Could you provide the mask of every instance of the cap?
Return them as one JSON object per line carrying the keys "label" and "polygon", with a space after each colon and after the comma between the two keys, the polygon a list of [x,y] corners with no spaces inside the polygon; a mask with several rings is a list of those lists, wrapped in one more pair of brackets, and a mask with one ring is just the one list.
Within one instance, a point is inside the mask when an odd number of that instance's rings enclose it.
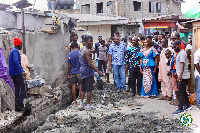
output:
{"label": "cap", "polygon": [[14,45],[17,46],[21,45],[22,41],[22,40],[18,38],[14,38]]}
{"label": "cap", "polygon": [[177,40],[173,42],[172,48],[176,47],[177,45],[181,45],[181,41]]}
{"label": "cap", "polygon": [[173,32],[172,35],[172,39],[175,38],[179,38],[179,34],[177,32]]}

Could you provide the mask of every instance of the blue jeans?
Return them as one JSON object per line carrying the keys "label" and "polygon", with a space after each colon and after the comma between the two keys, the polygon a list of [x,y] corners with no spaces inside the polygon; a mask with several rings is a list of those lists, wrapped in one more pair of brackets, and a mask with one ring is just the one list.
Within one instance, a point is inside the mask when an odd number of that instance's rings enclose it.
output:
{"label": "blue jeans", "polygon": [[197,105],[200,105],[200,77],[198,76],[196,77],[197,87],[196,95],[197,101]]}
{"label": "blue jeans", "polygon": [[116,84],[118,89],[126,89],[125,83],[126,85],[126,79],[125,66],[123,65],[113,65],[113,68],[114,80]]}

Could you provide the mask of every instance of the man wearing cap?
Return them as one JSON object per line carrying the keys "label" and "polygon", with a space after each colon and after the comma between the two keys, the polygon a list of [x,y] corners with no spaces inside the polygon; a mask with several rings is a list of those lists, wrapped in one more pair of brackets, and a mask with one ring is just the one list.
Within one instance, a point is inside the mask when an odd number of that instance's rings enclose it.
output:
{"label": "man wearing cap", "polygon": [[24,106],[23,102],[25,95],[25,89],[24,76],[26,75],[24,70],[23,69],[21,65],[21,57],[18,50],[21,50],[22,48],[22,40],[18,38],[16,38],[15,37],[14,42],[15,47],[11,50],[9,58],[9,74],[13,80],[14,85],[15,89],[15,110],[18,111],[22,111],[24,110]]}
{"label": "man wearing cap", "polygon": [[186,86],[189,80],[190,76],[190,74],[188,68],[188,60],[186,52],[182,49],[181,42],[182,41],[177,40],[175,42],[174,40],[173,46],[172,46],[175,51],[179,53],[178,54],[176,60],[176,75],[175,73],[178,83],[178,88],[179,102],[179,106],[178,110],[173,113],[173,115],[183,114],[185,110],[190,110],[192,108],[189,102],[188,95],[186,91]]}
{"label": "man wearing cap", "polygon": [[[176,40],[180,40],[180,36],[177,32],[173,32],[172,34],[172,38],[173,42]],[[185,51],[186,45],[182,40],[181,42],[181,46],[184,51]]]}

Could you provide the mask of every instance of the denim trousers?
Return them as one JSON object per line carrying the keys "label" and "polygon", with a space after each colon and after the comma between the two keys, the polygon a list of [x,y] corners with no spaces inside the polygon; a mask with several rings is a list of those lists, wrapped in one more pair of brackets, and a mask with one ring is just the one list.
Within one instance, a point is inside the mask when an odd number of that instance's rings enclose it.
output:
{"label": "denim trousers", "polygon": [[15,75],[11,77],[13,80],[14,85],[15,89],[15,98],[17,101],[15,102],[19,102],[16,104],[23,104],[23,102],[25,95],[26,91],[25,88],[25,84],[24,80],[25,80],[23,76],[21,75]]}
{"label": "denim trousers", "polygon": [[116,84],[118,89],[126,89],[126,85],[125,87],[126,83],[126,79],[125,66],[123,65],[113,65],[114,80]]}
{"label": "denim trousers", "polygon": [[197,101],[197,105],[200,105],[200,77],[198,76],[196,77],[197,87],[196,95]]}
{"label": "denim trousers", "polygon": [[182,81],[180,82],[178,82],[178,88],[179,102],[179,109],[182,110],[183,110],[183,107],[184,105],[189,106],[190,105],[188,95],[186,91],[186,86],[189,80],[190,79],[182,79]]}

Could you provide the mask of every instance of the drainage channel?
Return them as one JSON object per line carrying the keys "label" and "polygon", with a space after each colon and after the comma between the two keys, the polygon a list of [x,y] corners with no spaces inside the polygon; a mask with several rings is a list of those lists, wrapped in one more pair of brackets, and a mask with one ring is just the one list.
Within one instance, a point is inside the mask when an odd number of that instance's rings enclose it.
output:
{"label": "drainage channel", "polygon": [[1,128],[0,131],[2,133],[30,133],[37,129],[37,127],[42,125],[45,123],[46,119],[49,115],[54,114],[58,111],[65,108],[71,104],[72,103],[72,99],[71,92],[69,84],[63,84],[58,87],[54,88],[54,92],[53,95],[56,95],[56,98],[54,98],[42,96],[37,97],[36,99],[30,100],[32,105],[32,111],[30,116],[20,116],[10,124],[5,127]]}
{"label": "drainage channel", "polygon": [[[47,117],[46,122],[42,125],[37,128],[33,133],[64,133],[68,132],[97,133],[110,133],[123,132],[130,133],[134,132],[138,133],[143,132],[150,132],[154,133],[161,132],[192,132],[192,130],[188,128],[181,125],[180,120],[176,119],[166,118],[168,117],[159,118],[155,115],[159,113],[157,111],[151,112],[140,112],[143,105],[132,98],[130,94],[116,93],[115,90],[115,86],[111,85],[103,85],[108,89],[100,90],[95,89],[93,92],[92,103],[96,109],[91,111],[79,111],[78,108],[71,105],[67,108],[59,111]],[[80,103],[80,99],[78,99],[77,102]]]}

